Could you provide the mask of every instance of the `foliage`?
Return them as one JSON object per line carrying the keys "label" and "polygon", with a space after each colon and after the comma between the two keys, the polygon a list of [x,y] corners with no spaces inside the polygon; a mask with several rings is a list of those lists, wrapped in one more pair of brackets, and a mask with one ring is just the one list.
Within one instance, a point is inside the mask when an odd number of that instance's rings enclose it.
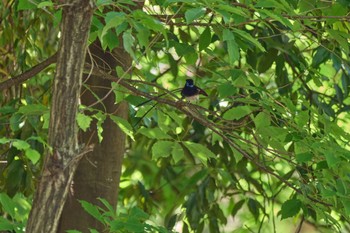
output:
{"label": "foliage", "polygon": [[[293,218],[316,229],[332,232],[348,228],[350,211],[349,188],[349,92],[350,78],[349,55],[349,5],[348,1],[270,0],[247,0],[236,2],[221,0],[201,1],[173,0],[151,0],[141,10],[134,10],[132,1],[98,0],[89,41],[100,39],[103,49],[112,50],[121,44],[134,60],[131,77],[118,66],[118,77],[124,81],[112,86],[117,102],[124,100],[130,104],[130,118],[128,122],[87,106],[82,106],[77,121],[82,130],[86,130],[93,118],[98,121],[100,140],[103,120],[109,117],[130,136],[128,153],[125,159],[119,200],[122,205],[130,206],[125,215],[113,219],[127,231],[127,221],[136,215],[137,227],[147,227],[146,218],[157,215],[166,228],[184,232],[196,231],[227,232],[237,229],[254,232],[279,232],[283,230],[276,222],[287,223]],[[49,149],[46,142],[52,71],[50,67],[24,83],[7,90],[0,98],[1,159],[6,161],[0,180],[0,188],[11,196],[20,191],[30,197],[41,167],[43,150]],[[56,51],[58,31],[56,26],[60,19],[60,6],[50,1],[43,1],[35,5],[29,0],[1,2],[1,19],[0,42],[4,58],[0,64],[0,71],[3,75],[2,81],[20,74]],[[187,77],[194,78],[196,83],[210,95],[193,104],[183,102],[175,90],[183,86]],[[105,223],[111,224],[111,209],[103,213],[99,207],[82,202],[88,212]],[[150,97],[157,101],[140,105]]]}
{"label": "foliage", "polygon": [[[84,209],[88,213],[103,224],[109,232],[131,233],[144,232],[156,232],[165,233],[172,232],[161,226],[155,226],[150,224],[148,219],[151,217],[146,213],[138,207],[131,207],[130,209],[118,208],[118,211],[112,206],[104,199],[99,199],[102,204],[103,204],[103,208],[92,204],[85,201],[79,201]],[[80,231],[73,230],[69,230],[68,233],[77,233]],[[98,232],[94,229],[90,229],[90,232]]]}
{"label": "foliage", "polygon": [[18,233],[21,232],[25,232],[26,221],[28,217],[29,212],[31,205],[24,196],[20,194],[16,194],[12,199],[6,193],[0,193],[0,199],[1,209],[5,217],[1,216],[0,219],[0,231],[4,232],[5,231],[14,232]]}

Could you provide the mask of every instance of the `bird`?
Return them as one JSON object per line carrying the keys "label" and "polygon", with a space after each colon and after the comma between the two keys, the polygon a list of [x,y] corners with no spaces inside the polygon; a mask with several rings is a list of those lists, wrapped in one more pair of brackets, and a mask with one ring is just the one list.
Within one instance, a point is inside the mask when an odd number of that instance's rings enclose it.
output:
{"label": "bird", "polygon": [[181,92],[182,98],[186,98],[186,100],[191,101],[197,101],[199,98],[199,94],[201,94],[205,96],[208,96],[208,94],[203,90],[195,85],[194,86],[194,81],[191,79],[186,79],[186,83]]}

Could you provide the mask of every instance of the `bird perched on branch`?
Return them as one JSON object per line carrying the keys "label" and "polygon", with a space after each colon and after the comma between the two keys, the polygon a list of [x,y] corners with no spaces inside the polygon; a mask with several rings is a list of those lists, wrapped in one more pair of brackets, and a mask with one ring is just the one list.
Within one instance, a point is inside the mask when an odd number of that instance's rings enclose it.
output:
{"label": "bird perched on branch", "polygon": [[186,83],[181,92],[182,98],[186,98],[189,101],[195,101],[199,99],[199,94],[201,94],[205,96],[208,96],[208,94],[203,90],[195,85],[194,86],[194,82],[192,79],[188,79],[187,78]]}

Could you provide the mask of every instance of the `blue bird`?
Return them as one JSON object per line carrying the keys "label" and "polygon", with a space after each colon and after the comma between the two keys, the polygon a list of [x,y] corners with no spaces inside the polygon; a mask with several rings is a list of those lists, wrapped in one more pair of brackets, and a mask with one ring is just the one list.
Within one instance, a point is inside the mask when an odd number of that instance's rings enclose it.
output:
{"label": "blue bird", "polygon": [[186,83],[181,92],[182,97],[187,99],[189,101],[194,101],[199,99],[199,94],[201,94],[205,96],[208,96],[208,94],[203,90],[195,85],[192,79],[188,79],[187,78]]}

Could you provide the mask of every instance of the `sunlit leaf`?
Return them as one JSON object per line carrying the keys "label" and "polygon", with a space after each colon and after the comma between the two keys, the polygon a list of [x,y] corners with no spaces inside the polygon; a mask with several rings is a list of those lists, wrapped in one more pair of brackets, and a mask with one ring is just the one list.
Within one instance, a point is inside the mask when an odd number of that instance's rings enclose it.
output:
{"label": "sunlit leaf", "polygon": [[25,105],[20,107],[18,111],[18,113],[21,113],[25,115],[40,115],[44,113],[48,112],[48,107],[43,105],[37,104],[31,104],[29,105]]}
{"label": "sunlit leaf", "polygon": [[194,8],[190,9],[185,12],[185,17],[188,24],[193,22],[195,20],[201,17],[205,14],[206,10],[205,8],[199,7],[198,8]]}
{"label": "sunlit leaf", "polygon": [[252,37],[251,35],[244,31],[234,28],[233,29],[232,28],[233,32],[234,33],[238,35],[238,36],[243,37],[241,38],[251,43],[257,47],[260,51],[265,52],[265,49],[258,40]]}
{"label": "sunlit leaf", "polygon": [[5,193],[0,193],[0,202],[2,207],[5,212],[6,213],[10,215],[13,219],[15,216],[15,204],[11,198]]}
{"label": "sunlit leaf", "polygon": [[251,113],[256,109],[255,107],[245,106],[238,106],[228,110],[224,115],[224,118],[228,120],[236,120],[240,119],[245,116],[249,115]]}
{"label": "sunlit leaf", "polygon": [[144,135],[149,138],[154,139],[171,139],[171,137],[160,129],[158,128],[153,128],[151,129],[143,127],[138,130],[138,133],[140,133]]}
{"label": "sunlit leaf", "polygon": [[125,13],[121,12],[110,12],[106,14],[106,24],[103,29],[100,37],[103,39],[104,36],[106,35],[107,31],[111,29],[111,28],[115,28],[125,21],[126,16]]}
{"label": "sunlit leaf", "polygon": [[79,200],[80,203],[83,208],[86,212],[92,216],[97,220],[99,220],[102,224],[103,222],[103,218],[101,213],[97,206],[94,205],[88,202],[83,200]]}
{"label": "sunlit leaf", "polygon": [[28,0],[19,0],[18,2],[17,11],[24,10],[28,10],[35,9],[36,7],[36,6],[32,1]]}
{"label": "sunlit leaf", "polygon": [[25,152],[26,157],[30,159],[33,164],[35,164],[39,161],[40,157],[41,157],[39,152],[36,150],[32,149],[28,148],[30,149],[26,149]]}
{"label": "sunlit leaf", "polygon": [[336,153],[333,152],[335,151],[328,150],[330,151],[325,151],[325,154],[324,154],[326,158],[327,163],[329,167],[333,167],[339,163],[340,161],[340,160]]}
{"label": "sunlit leaf", "polygon": [[78,113],[77,116],[77,122],[79,127],[85,132],[86,132],[86,131],[90,126],[92,119],[91,117],[83,114],[82,113]]}
{"label": "sunlit leaf", "polygon": [[12,145],[15,147],[19,150],[26,150],[30,148],[30,146],[26,141],[20,140],[15,140]]}
{"label": "sunlit leaf", "polygon": [[133,140],[135,140],[133,135],[133,131],[132,127],[127,120],[124,119],[120,117],[114,115],[110,115],[110,117],[114,122],[115,123],[119,126],[119,128]]}
{"label": "sunlit leaf", "polygon": [[214,153],[209,150],[209,149],[204,146],[200,144],[187,141],[186,141],[182,143],[184,144],[183,145],[190,151],[192,155],[198,158],[204,163],[209,159],[207,158],[214,158],[216,157]]}
{"label": "sunlit leaf", "polygon": [[130,30],[123,32],[123,45],[125,50],[133,57],[135,61],[137,61],[136,54],[135,56],[134,49],[134,44],[135,40],[133,36],[132,35]]}
{"label": "sunlit leaf", "polygon": [[157,141],[152,147],[152,159],[156,160],[162,157],[166,157],[170,155],[171,151],[170,149],[173,145],[173,142],[171,141]]}

